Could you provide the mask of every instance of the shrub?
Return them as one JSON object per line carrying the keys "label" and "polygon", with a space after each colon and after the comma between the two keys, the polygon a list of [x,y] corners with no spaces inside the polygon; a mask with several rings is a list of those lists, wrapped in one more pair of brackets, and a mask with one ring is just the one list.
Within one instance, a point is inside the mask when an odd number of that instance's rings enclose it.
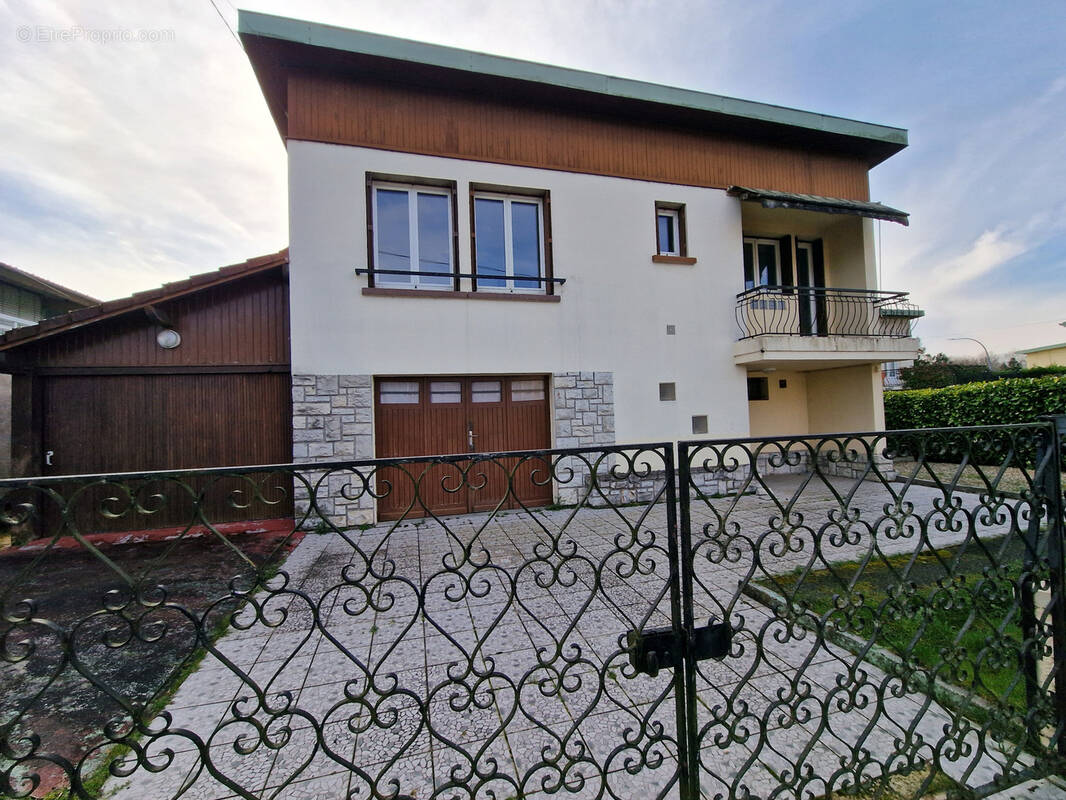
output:
{"label": "shrub", "polygon": [[[884,393],[886,426],[890,431],[917,428],[943,428],[1027,423],[1036,421],[1042,415],[1066,413],[1066,376],[1058,375],[1038,378],[1007,379],[930,389],[907,390]],[[964,458],[978,463],[993,464],[1006,457],[1028,464],[1035,453],[1036,442],[1023,434],[1020,439],[1010,431],[997,434],[940,436],[935,441],[924,437],[890,436],[890,445],[902,454],[915,456],[922,450],[922,457],[932,461],[958,462]]]}
{"label": "shrub", "polygon": [[1066,413],[1066,375],[1050,375],[1045,377],[1007,379],[978,383],[971,383],[932,389],[906,390],[886,393],[884,400],[887,429],[971,426],[1022,423],[1036,421],[1041,415]]}

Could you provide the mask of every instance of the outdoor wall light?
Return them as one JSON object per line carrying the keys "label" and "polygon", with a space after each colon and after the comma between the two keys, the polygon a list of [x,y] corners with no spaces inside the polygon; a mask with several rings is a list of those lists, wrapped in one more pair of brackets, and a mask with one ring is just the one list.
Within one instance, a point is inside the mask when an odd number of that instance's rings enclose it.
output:
{"label": "outdoor wall light", "polygon": [[178,347],[181,343],[182,339],[179,332],[171,328],[164,328],[157,333],[156,340],[158,345],[165,349],[173,349]]}

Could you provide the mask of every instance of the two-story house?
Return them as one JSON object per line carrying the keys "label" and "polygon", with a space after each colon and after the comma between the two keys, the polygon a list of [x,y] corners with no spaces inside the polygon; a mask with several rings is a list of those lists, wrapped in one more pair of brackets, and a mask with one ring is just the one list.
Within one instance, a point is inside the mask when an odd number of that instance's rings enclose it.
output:
{"label": "two-story house", "polygon": [[[883,427],[880,363],[914,358],[917,348],[905,293],[878,291],[872,220],[907,223],[906,213],[869,201],[868,170],[907,146],[906,130],[255,13],[240,12],[239,32],[287,151],[289,176],[291,337],[294,457],[298,460],[493,451],[668,440],[684,437],[822,433]],[[452,494],[437,501],[442,512],[476,509],[476,499]]]}

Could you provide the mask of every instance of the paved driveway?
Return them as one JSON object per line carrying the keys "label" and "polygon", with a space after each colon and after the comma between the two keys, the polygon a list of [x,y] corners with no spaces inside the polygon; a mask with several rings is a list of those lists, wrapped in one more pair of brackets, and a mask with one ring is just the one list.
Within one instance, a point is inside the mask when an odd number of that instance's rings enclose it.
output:
{"label": "paved driveway", "polygon": [[[310,535],[299,545],[254,611],[245,613],[168,705],[173,730],[150,741],[145,758],[165,770],[140,769],[109,784],[119,798],[210,798],[238,796],[210,770],[188,731],[204,739],[213,767],[257,797],[316,798],[389,796],[438,797],[677,797],[677,753],[672,669],[653,677],[633,671],[623,650],[627,631],[669,625],[670,601],[665,506],[646,507],[518,512],[386,525],[342,535]],[[820,793],[842,764],[858,775],[879,775],[877,763],[938,754],[948,772],[972,785],[985,784],[1014,754],[1001,755],[983,733],[854,654],[819,639],[738,591],[743,583],[792,570],[810,561],[815,536],[827,560],[859,558],[874,542],[886,552],[915,550],[920,534],[906,524],[925,513],[945,523],[928,525],[934,546],[962,540],[970,524],[990,537],[1010,528],[1004,520],[967,515],[978,499],[965,494],[959,508],[937,510],[937,490],[911,487],[912,515],[904,519],[883,486],[834,482],[837,491],[855,489],[845,508],[826,484],[810,484],[801,494],[802,521],[764,494],[693,504],[696,622],[727,617],[736,631],[731,656],[701,663],[697,678],[702,790],[706,796]],[[795,495],[801,480],[793,476],[770,484],[777,497]],[[786,538],[767,522],[776,516],[793,530]]]}

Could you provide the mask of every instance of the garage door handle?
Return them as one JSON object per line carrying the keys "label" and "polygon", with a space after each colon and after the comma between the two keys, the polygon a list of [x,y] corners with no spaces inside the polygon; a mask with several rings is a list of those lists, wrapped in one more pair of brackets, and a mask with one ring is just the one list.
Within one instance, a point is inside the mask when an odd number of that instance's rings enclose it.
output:
{"label": "garage door handle", "polygon": [[474,439],[478,436],[473,431],[472,423],[468,423],[468,444],[470,452],[474,451]]}
{"label": "garage door handle", "polygon": [[52,466],[53,464],[52,460],[54,455],[54,450],[47,450],[45,453],[45,462],[46,466]]}

